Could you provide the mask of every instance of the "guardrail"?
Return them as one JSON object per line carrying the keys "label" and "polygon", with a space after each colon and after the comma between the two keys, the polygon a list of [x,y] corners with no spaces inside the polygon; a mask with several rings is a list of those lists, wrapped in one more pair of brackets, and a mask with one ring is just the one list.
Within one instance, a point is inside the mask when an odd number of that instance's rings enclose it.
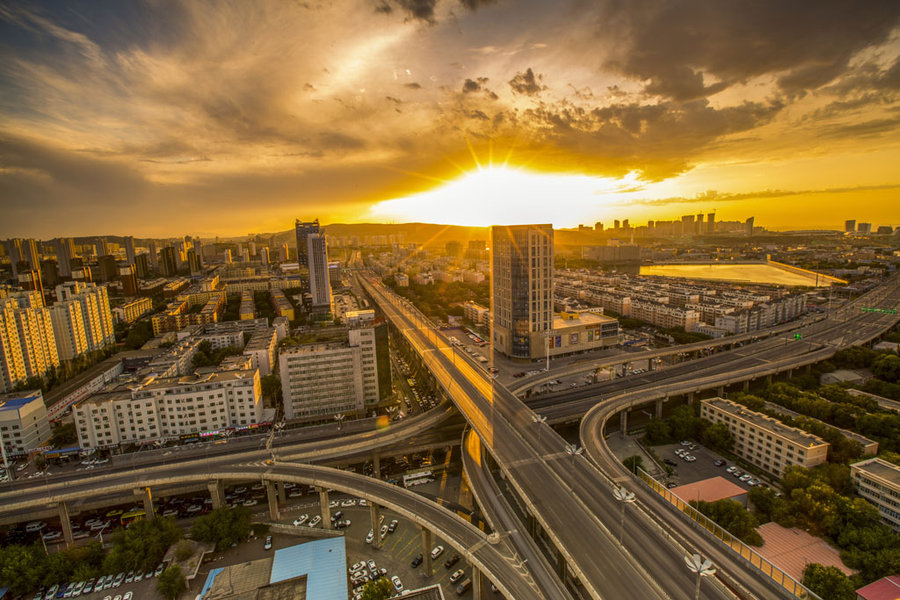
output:
{"label": "guardrail", "polygon": [[685,516],[699,525],[710,535],[735,552],[763,574],[771,579],[794,597],[806,600],[822,600],[821,598],[774,564],[722,527],[701,513],[687,502],[676,495],[638,466],[637,478],[645,484]]}

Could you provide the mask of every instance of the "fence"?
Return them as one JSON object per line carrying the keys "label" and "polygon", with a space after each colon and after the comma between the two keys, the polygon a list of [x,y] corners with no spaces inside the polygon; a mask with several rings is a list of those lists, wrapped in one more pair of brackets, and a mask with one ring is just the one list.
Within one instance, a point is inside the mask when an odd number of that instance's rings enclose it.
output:
{"label": "fence", "polygon": [[794,597],[806,600],[821,600],[821,598],[740,540],[676,495],[642,469],[638,468],[638,477],[654,491],[688,518],[697,523],[713,536],[750,563],[754,567],[781,587]]}

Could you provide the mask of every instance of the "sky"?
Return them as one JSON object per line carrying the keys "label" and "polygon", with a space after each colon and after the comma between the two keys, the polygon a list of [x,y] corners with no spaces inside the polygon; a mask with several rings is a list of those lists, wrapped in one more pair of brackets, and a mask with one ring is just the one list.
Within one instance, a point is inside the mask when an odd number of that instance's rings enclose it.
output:
{"label": "sky", "polygon": [[0,236],[41,237],[92,235],[233,235],[291,229],[294,218],[335,222],[436,222],[471,225],[538,221],[562,227],[628,218],[634,224],[715,210],[718,220],[755,219],[770,229],[840,228],[846,218],[900,227],[900,3],[895,0],[738,1],[680,0],[385,0],[233,2],[192,0],[0,2]]}

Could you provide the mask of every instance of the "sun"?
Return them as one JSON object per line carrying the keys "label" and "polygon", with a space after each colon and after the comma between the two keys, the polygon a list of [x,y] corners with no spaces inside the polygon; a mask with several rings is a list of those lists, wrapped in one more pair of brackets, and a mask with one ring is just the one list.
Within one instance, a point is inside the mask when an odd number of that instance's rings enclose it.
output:
{"label": "sun", "polygon": [[465,173],[457,178],[426,192],[379,202],[371,208],[373,217],[401,221],[418,221],[465,226],[487,226],[498,224],[552,223],[555,227],[568,227],[583,223],[592,223],[608,214],[608,207],[614,197],[634,188],[637,181],[636,173],[620,178],[609,178],[570,174],[546,174],[505,166],[484,166]]}

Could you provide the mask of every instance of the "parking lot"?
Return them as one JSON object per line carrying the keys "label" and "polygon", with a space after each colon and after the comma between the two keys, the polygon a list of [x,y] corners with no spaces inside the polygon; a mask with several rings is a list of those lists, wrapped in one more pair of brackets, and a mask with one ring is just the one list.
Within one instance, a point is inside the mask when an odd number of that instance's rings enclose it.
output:
{"label": "parking lot", "polygon": [[[669,461],[675,465],[669,465],[675,470],[675,474],[666,479],[667,484],[683,485],[717,476],[723,476],[733,483],[747,490],[753,487],[746,482],[728,472],[728,468],[734,466],[734,462],[728,460],[716,453],[694,442],[694,449],[677,443],[667,445],[655,446],[654,450],[661,459]],[[696,457],[695,461],[689,462],[675,454],[675,450],[687,450],[689,455]],[[725,461],[721,466],[714,465],[717,460]],[[743,468],[737,467],[741,474],[747,473]],[[751,480],[756,477],[752,475]]]}

